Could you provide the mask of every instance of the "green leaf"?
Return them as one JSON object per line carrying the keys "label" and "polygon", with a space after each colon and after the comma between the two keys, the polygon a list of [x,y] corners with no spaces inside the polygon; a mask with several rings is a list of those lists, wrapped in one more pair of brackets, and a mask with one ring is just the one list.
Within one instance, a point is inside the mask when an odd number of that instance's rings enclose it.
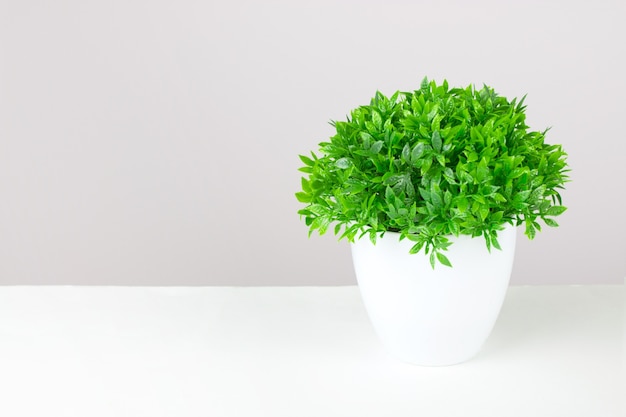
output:
{"label": "green leaf", "polygon": [[439,131],[435,131],[432,133],[432,137],[431,139],[433,148],[438,152],[441,152],[442,146],[442,139],[440,135]]}
{"label": "green leaf", "polygon": [[507,202],[507,200],[504,196],[499,193],[495,193],[493,196],[493,197],[495,201],[500,203]]}
{"label": "green leaf", "polygon": [[547,225],[551,227],[558,227],[559,225],[556,221],[550,218],[543,218],[543,220],[545,223]]}
{"label": "green leaf", "polygon": [[383,141],[377,141],[371,146],[370,150],[371,154],[378,154],[381,150],[384,144]]}
{"label": "green leaf", "polygon": [[439,114],[436,114],[432,120],[431,125],[431,130],[435,131],[439,131],[441,128],[441,122],[443,119],[443,115]]}
{"label": "green leaf", "polygon": [[415,254],[419,252],[423,247],[426,242],[422,240],[420,241],[419,241],[414,245],[411,248],[409,252],[411,254]]}
{"label": "green leaf", "polygon": [[512,179],[518,178],[519,177],[525,173],[527,172],[527,167],[526,169],[522,168],[516,168],[510,173],[508,177]]}
{"label": "green leaf", "polygon": [[503,217],[504,213],[503,211],[497,211],[495,212],[491,212],[489,218],[490,216],[491,221],[500,224]]}
{"label": "green leaf", "polygon": [[483,234],[488,252],[491,253],[491,245],[492,247],[491,237],[487,232],[483,233]]}
{"label": "green leaf", "polygon": [[376,232],[374,229],[370,229],[369,234],[369,238],[372,244],[375,245],[376,245],[376,243],[377,237]]}
{"label": "green leaf", "polygon": [[324,235],[330,223],[330,219],[326,217],[318,217],[314,218],[312,223],[310,227],[310,232],[311,232],[317,229],[320,235]]}
{"label": "green leaf", "polygon": [[350,162],[347,157],[346,159],[345,157],[337,160],[335,163],[336,166],[341,169],[346,169],[350,167]]}
{"label": "green leaf", "polygon": [[451,233],[455,236],[459,236],[460,232],[460,228],[459,224],[455,221],[451,219],[448,223],[449,228]]}
{"label": "green leaf", "polygon": [[482,195],[478,194],[474,195],[471,197],[478,203],[482,205],[486,205],[487,204],[487,200]]}
{"label": "green leaf", "polygon": [[302,203],[308,203],[312,202],[311,197],[308,193],[304,192],[296,192],[295,195],[298,201]]}
{"label": "green leaf", "polygon": [[374,139],[373,136],[369,133],[365,131],[360,131],[359,134],[360,136],[363,141],[363,145],[364,149],[369,149],[371,145],[371,142],[375,140]]}
{"label": "green leaf", "polygon": [[313,160],[312,159],[307,157],[308,156],[300,155],[299,156],[300,160],[308,166],[312,166],[315,164]]}
{"label": "green leaf", "polygon": [[481,220],[484,222],[487,218],[489,214],[489,208],[484,206],[480,208],[479,212]]}
{"label": "green leaf", "polygon": [[546,189],[545,185],[542,185],[532,191],[528,198],[529,202],[533,203],[539,200],[544,194]]}
{"label": "green leaf", "polygon": [[401,157],[404,162],[410,164],[412,160],[410,154],[410,145],[407,143],[406,143],[402,151]]}
{"label": "green leaf", "polygon": [[537,222],[533,220],[533,224],[534,228],[538,231],[541,231],[541,225]]}
{"label": "green leaf", "polygon": [[478,127],[472,127],[470,130],[470,138],[471,138],[473,142],[478,143],[482,145],[484,143],[484,139],[482,135],[479,131]]}
{"label": "green leaf", "polygon": [[390,186],[387,186],[385,192],[385,197],[386,201],[391,202],[395,200],[395,194],[393,190]]}
{"label": "green leaf", "polygon": [[330,224],[330,219],[327,217],[319,217],[315,219],[317,220],[320,219],[320,223],[319,227],[318,232],[320,235],[324,235],[326,233],[328,228]]}
{"label": "green leaf", "polygon": [[467,198],[463,197],[458,200],[457,205],[458,208],[461,213],[465,213],[468,210],[469,206],[469,202]]}
{"label": "green leaf", "polygon": [[372,121],[375,127],[379,130],[381,130],[383,124],[381,116],[376,110],[372,110]]}
{"label": "green leaf", "polygon": [[557,216],[561,214],[567,210],[567,208],[563,206],[552,206],[546,211],[545,215],[553,216]]}
{"label": "green leaf", "polygon": [[444,177],[449,183],[454,184],[456,183],[455,178],[454,172],[451,168],[447,167],[443,170],[443,175]]}
{"label": "green leaf", "polygon": [[522,201],[526,201],[529,197],[531,192],[531,190],[523,190],[525,191],[521,191],[514,196],[514,200]]}
{"label": "green leaf", "polygon": [[489,171],[487,166],[487,162],[485,157],[483,157],[478,164],[476,172],[476,178],[480,183],[484,182],[487,178]]}
{"label": "green leaf", "polygon": [[525,228],[525,233],[530,240],[533,240],[536,234],[536,231],[532,221],[529,219],[527,219],[525,223],[526,227]]}
{"label": "green leaf", "polygon": [[452,266],[448,258],[443,254],[439,252],[436,253],[437,258],[441,264],[446,265],[444,266],[452,267]]}
{"label": "green leaf", "polygon": [[379,130],[374,123],[369,121],[365,121],[365,126],[368,132],[372,134],[379,132]]}
{"label": "green leaf", "polygon": [[[437,104],[435,104],[427,115],[427,120],[432,121],[435,119],[438,113],[439,109],[439,105]],[[431,128],[432,130],[432,125]]]}
{"label": "green leaf", "polygon": [[422,177],[423,176],[428,172],[432,165],[432,159],[425,159],[420,169],[421,173]]}
{"label": "green leaf", "polygon": [[412,163],[414,163],[423,155],[425,150],[425,146],[424,143],[420,142],[415,145],[415,146],[411,152],[411,159]]}
{"label": "green leaf", "polygon": [[497,236],[494,234],[492,234],[491,237],[491,244],[498,250],[502,250],[501,246],[500,245],[498,239],[497,241]]}
{"label": "green leaf", "polygon": [[431,201],[434,206],[436,209],[440,209],[443,205],[443,196],[441,192],[441,190],[431,190],[430,197],[431,197]]}

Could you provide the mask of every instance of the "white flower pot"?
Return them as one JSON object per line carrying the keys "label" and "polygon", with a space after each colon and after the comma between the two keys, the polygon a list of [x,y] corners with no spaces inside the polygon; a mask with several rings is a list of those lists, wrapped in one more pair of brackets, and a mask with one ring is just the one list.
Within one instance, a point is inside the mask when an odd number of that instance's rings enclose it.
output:
{"label": "white flower pot", "polygon": [[509,282],[513,262],[516,239],[516,228],[507,224],[505,229],[497,234],[502,250],[492,249],[489,254],[483,237],[472,238],[465,235],[450,239],[454,242],[445,253],[452,264],[452,268],[438,264],[432,270],[428,257],[421,252],[414,255],[407,253],[414,243],[406,239],[399,242],[399,234],[387,232],[374,246],[366,236],[351,245],[354,265],[358,283],[366,309],[376,332],[389,353],[401,360],[422,366],[439,366],[456,364],[468,360],[478,353],[491,331],[501,308]]}

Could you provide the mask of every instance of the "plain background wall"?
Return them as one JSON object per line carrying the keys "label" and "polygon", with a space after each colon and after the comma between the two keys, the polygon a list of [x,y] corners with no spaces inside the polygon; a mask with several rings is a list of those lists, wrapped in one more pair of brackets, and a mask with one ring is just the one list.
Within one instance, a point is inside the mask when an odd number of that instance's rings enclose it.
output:
{"label": "plain background wall", "polygon": [[569,154],[572,181],[563,195],[569,210],[559,219],[560,229],[546,229],[531,243],[520,233],[513,284],[621,283],[626,275],[624,235],[624,167],[626,104],[625,1],[330,1],[164,1],[144,0],[68,1],[0,0],[0,284],[226,285],[327,285],[355,283],[348,244],[331,235],[307,239],[307,230],[296,213],[301,206],[293,196],[300,184],[298,153],[307,153],[333,133],[327,121],[344,118],[351,108],[368,102],[375,91],[415,90],[424,76],[458,86],[486,83],[508,98],[528,94],[528,123],[537,131],[552,125],[547,142],[561,143]]}

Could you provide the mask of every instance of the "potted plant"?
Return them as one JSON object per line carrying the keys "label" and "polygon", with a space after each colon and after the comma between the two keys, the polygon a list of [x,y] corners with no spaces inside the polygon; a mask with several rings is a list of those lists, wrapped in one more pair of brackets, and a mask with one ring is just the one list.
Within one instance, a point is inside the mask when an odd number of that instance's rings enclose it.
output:
{"label": "potted plant", "polygon": [[533,131],[526,125],[524,100],[509,100],[488,87],[449,88],[447,80],[440,84],[425,78],[417,91],[397,92],[388,97],[378,91],[369,103],[351,111],[346,121],[331,122],[337,132],[326,142],[319,143],[319,154],[302,155],[302,188],[295,197],[306,206],[298,211],[311,232],[326,233],[330,227],[339,238],[350,241],[357,281],[369,316],[380,339],[390,353],[405,361],[422,365],[447,365],[465,361],[477,353],[491,331],[501,307],[510,277],[517,228],[522,227],[530,240],[541,230],[540,220],[547,226],[558,227],[554,218],[565,211],[559,191],[567,180],[566,156],[560,145],[548,145],[544,141],[547,131]]}

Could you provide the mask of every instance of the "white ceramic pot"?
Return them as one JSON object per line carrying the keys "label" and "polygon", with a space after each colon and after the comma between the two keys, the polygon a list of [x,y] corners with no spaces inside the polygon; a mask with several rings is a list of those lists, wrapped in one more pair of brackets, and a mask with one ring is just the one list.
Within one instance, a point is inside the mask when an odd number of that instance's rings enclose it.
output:
{"label": "white ceramic pot", "polygon": [[407,253],[414,243],[406,239],[399,242],[399,234],[387,232],[374,246],[366,236],[351,245],[354,266],[363,301],[376,332],[389,353],[401,360],[422,366],[439,366],[456,364],[468,360],[477,354],[492,330],[502,305],[508,287],[514,256],[516,237],[516,228],[507,224],[505,229],[497,235],[502,251],[493,248],[489,254],[483,237],[472,238],[465,235],[450,239],[454,242],[445,253],[452,264],[452,268],[438,264],[432,270],[428,257],[421,252],[414,255]]}

